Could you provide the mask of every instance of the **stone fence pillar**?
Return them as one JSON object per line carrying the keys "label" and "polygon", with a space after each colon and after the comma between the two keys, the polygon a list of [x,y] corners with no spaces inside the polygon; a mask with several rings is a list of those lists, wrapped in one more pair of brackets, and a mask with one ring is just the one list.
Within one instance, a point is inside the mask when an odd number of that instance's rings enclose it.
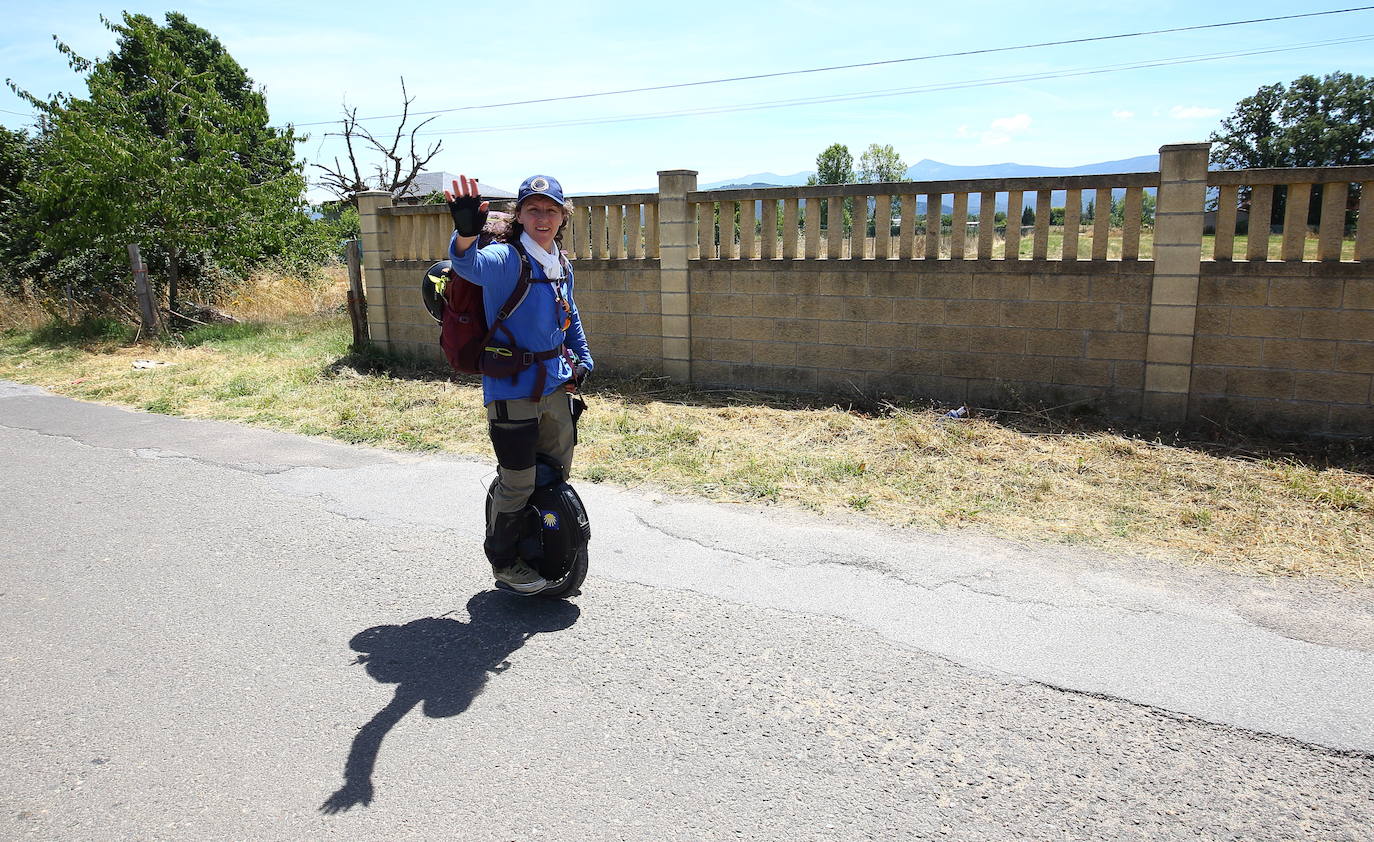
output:
{"label": "stone fence pillar", "polygon": [[689,253],[697,238],[693,206],[686,201],[687,194],[697,189],[697,172],[690,170],[659,171],[658,219],[660,256],[662,357],[664,373],[675,383],[687,385],[692,381],[691,360],[690,297]]}
{"label": "stone fence pillar", "polygon": [[365,295],[368,306],[368,328],[371,341],[384,347],[389,345],[389,337],[383,264],[391,258],[390,218],[381,216],[377,211],[392,206],[392,195],[389,191],[373,190],[356,194],[360,219],[360,234],[363,252],[362,260]]}
{"label": "stone fence pillar", "polygon": [[1150,306],[1142,416],[1150,420],[1173,425],[1186,421],[1191,380],[1205,206],[1209,142],[1167,145],[1160,148],[1160,179],[1154,225],[1154,274]]}

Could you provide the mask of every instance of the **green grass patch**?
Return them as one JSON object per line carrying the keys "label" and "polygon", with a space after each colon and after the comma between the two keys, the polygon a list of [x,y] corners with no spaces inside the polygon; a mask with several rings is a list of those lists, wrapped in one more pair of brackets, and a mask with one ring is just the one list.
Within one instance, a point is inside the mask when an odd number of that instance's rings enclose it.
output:
{"label": "green grass patch", "polygon": [[238,323],[234,324],[219,324],[202,326],[186,331],[179,336],[178,344],[188,347],[197,347],[208,344],[228,348],[234,347],[249,348],[263,336],[275,332],[280,336],[288,336],[288,332],[276,330],[270,325],[258,323]]}
{"label": "green grass patch", "polygon": [[133,340],[135,331],[132,327],[116,319],[97,317],[87,317],[73,323],[55,319],[31,332],[13,332],[10,337],[22,346],[58,349],[67,348],[76,349],[99,345],[125,345]]}

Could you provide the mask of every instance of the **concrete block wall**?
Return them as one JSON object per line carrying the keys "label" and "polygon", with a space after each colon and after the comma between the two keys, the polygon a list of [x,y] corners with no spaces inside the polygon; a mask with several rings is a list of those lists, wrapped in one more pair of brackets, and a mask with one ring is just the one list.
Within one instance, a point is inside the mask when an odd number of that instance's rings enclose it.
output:
{"label": "concrete block wall", "polygon": [[1204,262],[1199,297],[1189,414],[1191,419],[1243,426],[1254,424],[1281,431],[1326,433],[1341,436],[1374,435],[1374,274],[1366,264],[1319,262]]}
{"label": "concrete block wall", "polygon": [[1139,415],[1147,339],[1150,269],[1148,263],[1055,264],[978,261],[916,263],[882,260],[857,263],[849,261],[693,261],[692,266],[691,322],[693,382],[698,384],[870,396],[927,397],[954,404],[996,405],[1018,397],[1060,403],[1098,399],[1115,414]]}
{"label": "concrete block wall", "polygon": [[628,373],[664,374],[662,319],[659,313],[660,287],[659,261],[655,259],[611,260],[591,258],[574,262],[575,300],[599,368]]}
{"label": "concrete block wall", "polygon": [[[393,260],[387,262],[382,271],[381,291],[385,302],[388,320],[388,345],[390,350],[426,359],[445,360],[438,344],[439,326],[424,306],[420,291],[423,276],[434,260]],[[369,310],[374,299],[373,285],[368,283]]]}

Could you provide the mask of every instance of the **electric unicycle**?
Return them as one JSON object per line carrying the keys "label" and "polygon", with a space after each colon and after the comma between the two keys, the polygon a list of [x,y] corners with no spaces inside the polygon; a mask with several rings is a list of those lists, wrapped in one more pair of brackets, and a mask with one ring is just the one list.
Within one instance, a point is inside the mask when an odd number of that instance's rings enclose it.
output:
{"label": "electric unicycle", "polygon": [[[531,495],[525,513],[526,517],[517,549],[519,557],[549,582],[548,587],[534,595],[549,598],[560,598],[577,594],[585,578],[589,567],[588,548],[591,530],[588,515],[578,493],[563,477],[562,466],[543,453],[537,455],[535,489]],[[489,530],[493,519],[493,493],[497,479],[489,487],[485,510],[486,522]],[[496,587],[515,593],[513,589],[498,581]]]}

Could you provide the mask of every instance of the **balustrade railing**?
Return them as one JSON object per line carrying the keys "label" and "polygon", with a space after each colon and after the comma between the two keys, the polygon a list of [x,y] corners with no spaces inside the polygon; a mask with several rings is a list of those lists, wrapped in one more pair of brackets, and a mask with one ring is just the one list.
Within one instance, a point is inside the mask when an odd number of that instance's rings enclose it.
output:
{"label": "balustrade railing", "polygon": [[1374,213],[1361,212],[1374,206],[1374,165],[1332,167],[1234,170],[1208,172],[1208,187],[1215,192],[1215,239],[1212,260],[1301,261],[1374,260]]}
{"label": "balustrade railing", "polygon": [[452,219],[445,205],[412,205],[380,208],[379,214],[389,218],[389,230],[392,259],[409,260],[441,260],[447,253],[449,240],[453,230]]}
{"label": "balustrade railing", "polygon": [[[1103,176],[973,180],[914,183],[909,182],[699,191],[687,194],[696,211],[698,242],[695,257],[700,259],[953,260],[1094,260],[1142,258],[1142,230],[1150,230],[1143,196],[1159,187],[1158,173],[1134,173]],[[1034,223],[1023,227],[1022,213],[1033,206]],[[1120,219],[1113,225],[1114,202]],[[1062,212],[1062,222],[1051,221]]]}
{"label": "balustrade railing", "polygon": [[[756,188],[689,192],[686,199],[695,212],[697,243],[691,257],[708,260],[1034,260],[1089,261],[1149,259],[1152,255],[1152,199],[1161,181],[1158,172],[1084,176]],[[1209,171],[1209,223],[1216,235],[1203,238],[1203,260],[1300,261],[1374,260],[1374,213],[1360,213],[1374,201],[1374,166]],[[638,193],[574,197],[575,212],[563,242],[572,257],[586,259],[655,259],[659,257],[658,194]],[[429,260],[445,254],[452,226],[444,205],[389,207],[392,259]],[[1033,223],[1021,224],[1025,209],[1033,208]],[[1270,220],[1261,237],[1256,220]]]}
{"label": "balustrade railing", "polygon": [[[574,258],[638,259],[659,257],[657,193],[573,197],[574,215],[564,236],[564,246]],[[390,219],[389,226],[392,260],[438,260],[446,256],[452,229],[451,217],[445,205],[388,206],[379,210],[379,214]]]}
{"label": "balustrade railing", "polygon": [[572,197],[575,210],[570,229],[565,235],[564,246],[573,257],[585,259],[653,259],[659,256],[658,233],[658,197],[656,193],[638,193]]}

